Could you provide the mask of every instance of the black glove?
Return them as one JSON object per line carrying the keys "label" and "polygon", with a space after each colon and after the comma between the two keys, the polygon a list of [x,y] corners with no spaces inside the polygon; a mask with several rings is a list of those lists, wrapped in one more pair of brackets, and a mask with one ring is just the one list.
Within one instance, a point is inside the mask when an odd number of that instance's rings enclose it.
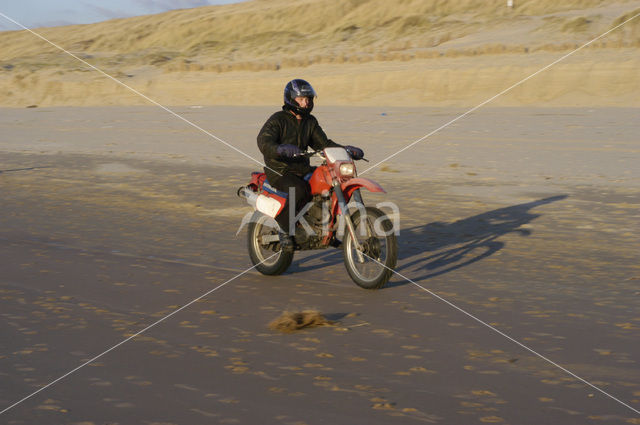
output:
{"label": "black glove", "polygon": [[364,153],[362,149],[352,146],[349,145],[344,147],[352,158],[355,160],[359,160],[363,158],[364,157]]}
{"label": "black glove", "polygon": [[299,147],[291,144],[282,144],[277,147],[277,154],[281,157],[288,158],[292,158],[302,153]]}

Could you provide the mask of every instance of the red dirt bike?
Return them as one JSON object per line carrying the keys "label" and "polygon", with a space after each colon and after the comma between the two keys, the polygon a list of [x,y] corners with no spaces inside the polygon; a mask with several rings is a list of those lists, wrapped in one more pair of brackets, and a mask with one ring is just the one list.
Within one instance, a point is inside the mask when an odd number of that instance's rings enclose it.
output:
{"label": "red dirt bike", "polygon": [[[295,235],[295,250],[311,250],[342,246],[345,266],[352,280],[361,287],[367,289],[379,289],[387,283],[397,262],[397,241],[393,224],[387,215],[377,208],[364,205],[359,189],[364,188],[372,192],[385,192],[380,185],[371,180],[357,177],[354,161],[343,147],[331,147],[319,152],[305,152],[304,156],[321,156],[323,163],[305,177],[311,188],[312,201],[300,212],[301,219],[296,222]],[[253,171],[250,183],[238,189],[238,195],[245,198],[256,210],[250,220],[248,230],[248,248],[250,257],[257,270],[266,275],[277,275],[286,271],[293,259],[293,253],[280,250],[280,228],[274,219],[284,208],[288,194],[277,190],[268,184],[265,173]],[[350,213],[349,206],[355,211]]]}

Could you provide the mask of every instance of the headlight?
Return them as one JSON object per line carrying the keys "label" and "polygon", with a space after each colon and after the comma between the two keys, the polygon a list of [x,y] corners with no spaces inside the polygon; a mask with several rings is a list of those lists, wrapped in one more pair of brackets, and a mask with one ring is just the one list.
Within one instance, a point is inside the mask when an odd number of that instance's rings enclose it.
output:
{"label": "headlight", "polygon": [[354,164],[350,163],[343,163],[345,164],[341,164],[339,169],[341,177],[342,176],[348,177],[354,175]]}

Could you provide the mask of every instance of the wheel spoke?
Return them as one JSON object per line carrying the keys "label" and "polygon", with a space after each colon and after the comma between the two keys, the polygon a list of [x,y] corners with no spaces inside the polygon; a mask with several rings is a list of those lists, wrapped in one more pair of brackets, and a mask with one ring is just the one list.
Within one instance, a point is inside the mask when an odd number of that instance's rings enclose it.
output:
{"label": "wheel spoke", "polygon": [[[362,225],[366,229],[367,237],[360,243],[363,248],[362,254],[365,256],[363,262],[358,261],[354,265],[356,270],[363,280],[372,280],[376,278],[385,271],[384,267],[375,261],[382,262],[383,240],[374,235],[372,231],[372,225],[368,216],[364,220],[360,220],[356,225],[355,233],[358,235],[362,234]],[[352,247],[355,254],[356,248]]]}
{"label": "wheel spoke", "polygon": [[273,255],[273,252],[278,252],[275,248],[276,244],[279,240],[277,229],[268,223],[268,219],[266,216],[260,219],[258,223],[256,223],[258,227],[257,232],[257,236],[254,240],[256,254],[260,257],[259,260],[264,262],[265,265],[269,266],[275,264],[279,259],[279,254],[266,261],[265,260]]}

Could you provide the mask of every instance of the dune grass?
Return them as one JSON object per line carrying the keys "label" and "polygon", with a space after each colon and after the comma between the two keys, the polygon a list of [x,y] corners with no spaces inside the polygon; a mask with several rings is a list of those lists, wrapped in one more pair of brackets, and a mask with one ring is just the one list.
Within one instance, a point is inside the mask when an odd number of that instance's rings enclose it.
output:
{"label": "dune grass", "polygon": [[[236,73],[288,74],[294,70],[331,68],[333,75],[341,75],[340,69],[361,65],[360,75],[369,73],[367,86],[371,93],[378,95],[384,90],[404,90],[409,83],[406,75],[384,76],[384,85],[374,79],[374,67],[383,68],[389,63],[409,66],[426,61],[444,64],[429,66],[440,69],[456,58],[473,58],[475,67],[483,60],[486,66],[499,67],[500,61],[513,62],[508,58],[539,52],[558,52],[572,50],[588,39],[633,16],[639,9],[615,15],[601,11],[611,7],[611,2],[606,0],[515,0],[515,8],[507,8],[505,0],[401,0],[394,2],[383,0],[254,0],[231,5],[202,7],[91,24],[37,29],[40,34],[110,74],[133,82],[145,90],[165,76],[172,85],[184,87],[211,78],[205,74]],[[45,101],[84,104],[100,103],[102,84],[96,82],[86,66],[25,31],[0,32],[0,93],[4,94],[1,104],[39,103]],[[640,18],[605,39],[591,45],[588,49],[640,48]],[[410,75],[412,81],[437,86],[436,80],[426,80],[420,75]],[[427,86],[416,99],[437,99]],[[617,0],[618,10],[628,3],[631,10],[638,0]],[[64,84],[65,96],[59,96],[51,90]],[[190,83],[182,83],[180,78],[187,74],[195,75]],[[91,100],[82,88],[83,83],[91,85]],[[336,88],[340,85],[334,76],[324,73]],[[449,98],[451,94],[443,92],[441,98]],[[465,71],[457,68],[450,71],[457,73]],[[437,78],[449,79],[444,73]],[[216,102],[229,101],[220,97]],[[115,99],[115,94],[103,98]],[[493,84],[500,87],[498,78]],[[203,100],[214,98],[202,95]]]}

